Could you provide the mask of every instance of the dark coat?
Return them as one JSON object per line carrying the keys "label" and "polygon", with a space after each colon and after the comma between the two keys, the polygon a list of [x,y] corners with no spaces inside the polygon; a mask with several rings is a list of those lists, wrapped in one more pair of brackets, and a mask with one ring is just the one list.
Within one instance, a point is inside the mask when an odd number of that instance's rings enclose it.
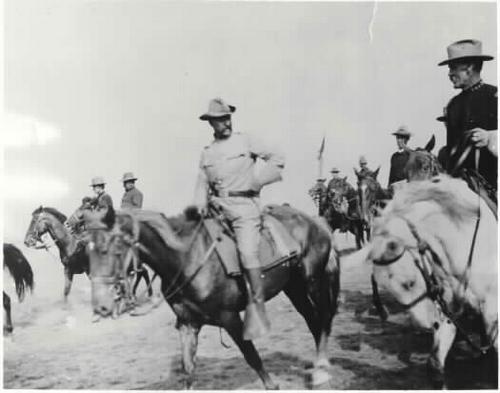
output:
{"label": "dark coat", "polygon": [[404,169],[408,161],[410,153],[410,149],[406,149],[401,152],[397,151],[391,157],[390,167],[389,182],[388,181],[389,186],[394,183],[400,181],[407,179],[407,177]]}
{"label": "dark coat", "polygon": [[98,196],[95,201],[95,208],[98,210],[105,209],[109,207],[113,207],[113,203],[112,199],[108,193],[104,192]]}
{"label": "dark coat", "polygon": [[[453,169],[466,143],[465,139],[466,131],[470,130],[477,127],[487,130],[498,130],[497,111],[497,87],[480,82],[474,86],[464,91],[452,98],[447,107],[446,115],[447,133],[447,144],[449,151],[453,152],[453,148],[456,147],[455,155],[451,156],[448,162],[448,169]],[[485,147],[480,149],[479,173],[493,186],[497,189],[497,158]],[[463,163],[463,167],[472,169],[475,167],[474,158],[472,151]]]}

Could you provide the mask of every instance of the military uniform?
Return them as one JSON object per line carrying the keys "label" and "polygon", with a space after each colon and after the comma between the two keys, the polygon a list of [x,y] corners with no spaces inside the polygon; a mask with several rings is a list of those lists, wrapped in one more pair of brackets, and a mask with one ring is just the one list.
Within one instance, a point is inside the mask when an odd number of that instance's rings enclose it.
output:
{"label": "military uniform", "polygon": [[105,192],[103,192],[97,196],[94,202],[94,208],[97,210],[106,209],[110,207],[112,208],[113,206],[112,197],[111,199],[110,195]]}
{"label": "military uniform", "polygon": [[125,192],[122,198],[121,204],[121,208],[124,209],[141,209],[143,204],[143,195],[141,191],[140,191],[135,187],[131,189],[126,191]]}
{"label": "military uniform", "polygon": [[[451,99],[446,110],[447,138],[447,145],[452,154],[448,162],[448,170],[453,169],[464,148],[455,148],[464,144],[466,131],[473,129],[477,127],[486,130],[497,130],[498,126],[497,115],[497,87],[481,82],[463,91]],[[480,148],[479,172],[488,182],[491,185],[497,188],[497,158],[489,151],[487,147]],[[462,168],[475,169],[474,155],[472,151],[463,163]]]}
{"label": "military uniform", "polygon": [[398,151],[394,153],[391,157],[390,163],[389,186],[390,186],[394,183],[401,181],[406,181],[407,177],[404,169],[409,159],[410,151],[409,149],[403,149],[402,151]]}
{"label": "military uniform", "polygon": [[[260,267],[258,256],[258,249],[260,237],[261,215],[259,192],[263,186],[281,180],[281,172],[284,166],[284,158],[260,144],[254,139],[245,134],[234,132],[228,139],[216,139],[202,151],[199,165],[200,169],[195,194],[195,203],[199,206],[204,206],[210,201],[222,209],[225,215],[231,223],[236,236],[237,245],[241,255],[242,263],[245,269],[252,269]],[[267,161],[267,165],[257,172],[255,166],[257,158]]]}

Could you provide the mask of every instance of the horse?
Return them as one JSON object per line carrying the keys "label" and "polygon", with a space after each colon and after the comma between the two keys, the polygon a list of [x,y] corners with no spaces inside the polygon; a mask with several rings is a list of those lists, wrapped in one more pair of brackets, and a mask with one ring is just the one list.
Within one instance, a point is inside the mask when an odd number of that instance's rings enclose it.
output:
{"label": "horse", "polygon": [[332,190],[327,191],[323,202],[324,206],[322,209],[324,217],[333,232],[338,229],[342,232],[349,231],[355,236],[356,244],[357,248],[360,249],[364,240],[363,233],[363,222],[360,217],[359,201],[356,193],[353,187],[344,180],[344,186],[332,192]]}
{"label": "horse", "polygon": [[413,181],[426,180],[438,175],[444,172],[442,167],[437,157],[432,152],[435,145],[435,138],[433,134],[430,139],[424,147],[409,151],[409,157],[404,169],[407,177],[407,181],[409,182]]}
{"label": "horse", "polygon": [[370,173],[362,173],[354,169],[357,179],[357,189],[359,201],[361,219],[363,223],[363,239],[366,233],[366,240],[370,242],[370,237],[371,227],[373,219],[380,207],[384,205],[389,196],[386,190],[384,190],[378,181],[377,178],[380,168],[379,166],[376,170]]}
{"label": "horse", "polygon": [[[46,233],[50,235],[58,248],[61,262],[64,268],[64,275],[65,279],[63,295],[66,302],[71,289],[74,274],[89,274],[89,260],[85,250],[85,242],[82,238],[80,239],[72,233],[69,227],[65,224],[67,220],[65,215],[54,208],[41,206],[32,212],[32,218],[26,233],[24,242],[27,247],[35,249],[48,249],[41,237]],[[149,276],[148,272],[144,269],[137,269],[137,273],[136,282],[134,286],[134,295],[141,278],[143,278],[148,288],[149,295],[152,295]]]}
{"label": "horse", "polygon": [[[195,380],[195,359],[200,329],[204,324],[224,328],[239,348],[248,364],[256,371],[266,389],[278,388],[265,369],[261,359],[252,341],[242,339],[243,324],[239,314],[247,305],[247,291],[243,278],[227,276],[215,248],[217,239],[212,239],[196,207],[185,209],[184,216],[165,218],[159,213],[150,213],[160,221],[167,234],[162,236],[144,219],[135,225],[130,215],[117,215],[116,223],[111,229],[97,220],[97,226],[90,218],[87,226],[90,236],[88,249],[92,284],[92,303],[94,312],[105,318],[112,315],[116,300],[122,291],[112,289],[119,287],[123,276],[123,262],[136,244],[140,258],[162,278],[161,290],[165,299],[175,313],[180,336],[185,388],[191,388]],[[279,220],[301,247],[300,251],[295,257],[266,271],[264,276],[265,296],[267,300],[284,291],[296,309],[304,318],[314,338],[316,346],[316,359],[312,374],[312,385],[327,383],[330,378],[328,370],[327,344],[333,318],[336,312],[340,281],[339,261],[332,246],[330,232],[324,224],[289,206],[272,205],[266,208],[267,213]]]}
{"label": "horse", "polygon": [[[27,259],[17,247],[12,244],[4,243],[3,246],[3,259],[4,269],[7,268],[14,281],[17,295],[20,302],[24,300],[26,289],[33,290],[34,285],[33,272]],[[4,317],[4,326],[3,328],[4,334],[9,334],[13,332],[13,326],[11,316],[11,302],[10,297],[3,291]]]}
{"label": "horse", "polygon": [[[373,272],[377,282],[382,284],[410,314],[419,325],[433,331],[433,343],[428,362],[430,374],[435,387],[445,387],[444,368],[446,358],[457,332],[462,333],[473,348],[481,352],[498,351],[497,334],[497,219],[484,201],[461,180],[441,175],[437,179],[410,183],[396,192],[393,199],[375,222],[372,239],[367,248],[367,259],[373,263]],[[487,338],[485,347],[477,347],[464,330],[459,321],[460,313],[467,308],[472,308],[483,318],[483,335]]]}

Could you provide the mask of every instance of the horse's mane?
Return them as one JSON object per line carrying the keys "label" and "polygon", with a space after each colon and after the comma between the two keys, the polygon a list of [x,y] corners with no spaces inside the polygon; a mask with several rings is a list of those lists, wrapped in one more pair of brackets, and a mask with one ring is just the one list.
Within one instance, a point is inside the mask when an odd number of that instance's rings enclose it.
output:
{"label": "horse's mane", "polygon": [[383,218],[392,215],[403,215],[412,210],[415,203],[427,201],[432,202],[438,205],[446,216],[455,221],[461,221],[477,213],[478,203],[477,197],[467,186],[463,181],[452,178],[446,175],[442,175],[432,180],[409,182],[407,185],[396,192],[393,199],[387,206],[383,213]]}
{"label": "horse's mane", "polygon": [[33,214],[37,214],[41,212],[46,212],[51,214],[56,217],[56,219],[62,223],[64,223],[66,221],[67,217],[62,213],[56,209],[52,207],[43,207],[41,206],[33,212]]}

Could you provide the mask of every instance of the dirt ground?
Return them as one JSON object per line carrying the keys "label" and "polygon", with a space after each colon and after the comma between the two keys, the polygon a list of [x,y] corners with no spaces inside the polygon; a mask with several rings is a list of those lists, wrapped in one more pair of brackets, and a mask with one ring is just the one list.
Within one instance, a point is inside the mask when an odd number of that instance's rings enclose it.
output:
{"label": "dirt ground", "polygon": [[[4,388],[19,389],[137,389],[155,390],[181,389],[180,346],[173,313],[165,302],[157,298],[158,307],[143,316],[123,316],[116,320],[107,320],[92,324],[91,319],[89,280],[84,276],[76,276],[68,305],[62,303],[63,276],[60,263],[42,251],[32,251],[22,248],[34,268],[36,284],[35,292],[20,304],[13,298],[14,335],[4,339]],[[331,368],[330,389],[430,389],[425,364],[431,341],[430,334],[414,328],[404,314],[391,315],[388,321],[383,323],[369,312],[371,293],[369,275],[370,267],[353,263],[349,254],[354,244],[354,239],[343,234],[338,237],[342,250],[341,295],[341,306],[333,322],[333,330],[329,345]],[[280,295],[267,304],[272,323],[272,334],[255,342],[265,366],[282,389],[306,389],[314,356],[313,340],[303,320],[284,295]],[[200,334],[197,362],[197,389],[262,389],[263,385],[226,334],[213,327],[204,327]],[[487,359],[478,359],[467,351],[455,349],[450,357],[447,372],[450,388],[496,388],[497,365]],[[3,286],[12,295],[12,280],[6,275]],[[381,293],[390,310],[395,308],[387,294]]]}

